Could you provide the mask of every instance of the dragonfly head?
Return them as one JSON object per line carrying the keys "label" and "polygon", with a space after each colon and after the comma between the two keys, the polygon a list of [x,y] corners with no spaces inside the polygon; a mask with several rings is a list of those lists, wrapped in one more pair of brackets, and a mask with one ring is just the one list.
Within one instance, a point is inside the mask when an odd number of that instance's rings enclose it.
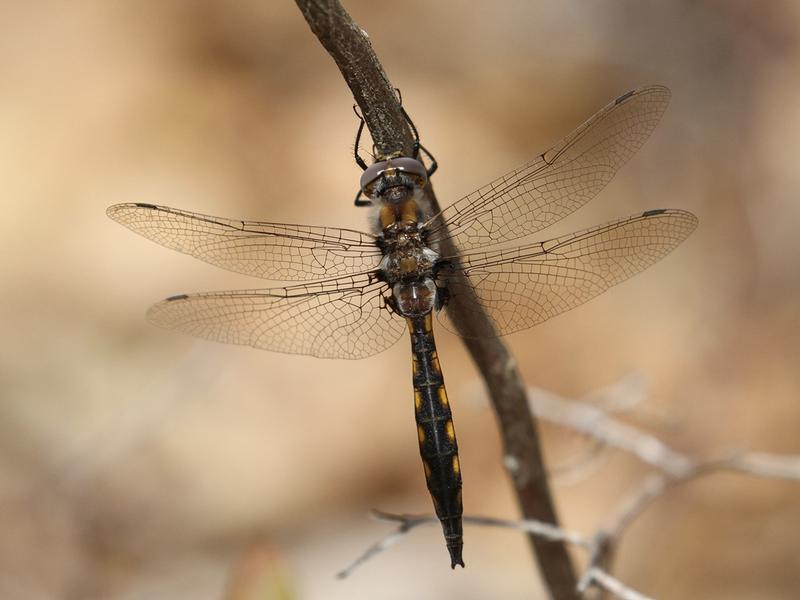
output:
{"label": "dragonfly head", "polygon": [[401,157],[392,158],[374,163],[363,172],[360,182],[362,192],[369,198],[376,199],[382,197],[387,190],[400,187],[411,190],[423,188],[427,182],[427,173],[423,164],[418,160],[408,157]]}

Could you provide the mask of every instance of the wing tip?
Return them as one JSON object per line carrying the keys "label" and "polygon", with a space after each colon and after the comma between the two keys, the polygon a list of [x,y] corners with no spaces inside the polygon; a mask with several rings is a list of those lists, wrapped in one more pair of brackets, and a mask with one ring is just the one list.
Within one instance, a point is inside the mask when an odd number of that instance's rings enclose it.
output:
{"label": "wing tip", "polygon": [[687,210],[675,208],[660,208],[656,209],[649,209],[641,213],[640,216],[646,218],[659,216],[663,215],[681,217],[690,222],[692,222],[696,225],[699,221],[698,217],[693,213]]}
{"label": "wing tip", "polygon": [[699,226],[699,220],[697,216],[691,212],[683,209],[665,208],[650,209],[640,213],[639,217],[644,218],[649,218],[663,216],[670,217],[674,219],[681,219],[683,227],[682,228],[685,233],[682,239],[686,239]]}
{"label": "wing tip", "polygon": [[117,214],[122,210],[128,207],[129,205],[125,203],[118,203],[120,204],[115,204],[107,207],[105,212],[107,217],[111,218],[113,220],[118,221]]}
{"label": "wing tip", "polygon": [[651,209],[647,210],[642,213],[642,217],[650,217],[654,216],[661,215],[667,212],[668,209],[662,208],[658,209]]}
{"label": "wing tip", "polygon": [[622,103],[632,96],[637,93],[637,90],[631,90],[616,98],[614,102],[615,105],[618,105]]}
{"label": "wing tip", "polygon": [[147,322],[157,327],[165,329],[180,330],[176,323],[170,319],[170,315],[174,316],[173,307],[177,308],[175,305],[181,301],[187,300],[191,297],[187,294],[177,294],[155,303],[148,308],[145,315]]}
{"label": "wing tip", "polygon": [[180,300],[184,300],[189,298],[188,294],[176,294],[165,299],[164,302],[172,302]]}
{"label": "wing tip", "polygon": [[140,208],[151,210],[157,210],[162,207],[149,203],[135,202],[133,203],[120,203],[109,206],[105,211],[107,216],[113,220],[119,221],[119,215],[130,210]]}
{"label": "wing tip", "polygon": [[671,98],[671,90],[666,86],[659,84],[652,84],[630,90],[619,96],[613,101],[612,105],[617,106],[624,103],[632,98],[645,95],[655,96],[660,102],[664,107],[661,112],[665,110]]}
{"label": "wing tip", "polygon": [[668,96],[671,96],[671,92],[670,88],[662,84],[650,84],[635,88],[634,88],[619,96],[615,101],[616,104],[623,102],[633,96],[648,94],[660,94]]}

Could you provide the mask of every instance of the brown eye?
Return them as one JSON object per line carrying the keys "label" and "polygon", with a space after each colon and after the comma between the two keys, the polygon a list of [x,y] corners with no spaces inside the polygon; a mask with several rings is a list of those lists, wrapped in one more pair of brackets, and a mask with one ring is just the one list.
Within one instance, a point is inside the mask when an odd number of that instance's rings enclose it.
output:
{"label": "brown eye", "polygon": [[399,170],[415,176],[421,179],[423,183],[427,181],[427,172],[423,164],[418,160],[407,157],[400,157],[391,160],[391,165]]}
{"label": "brown eye", "polygon": [[373,164],[364,171],[360,179],[360,186],[363,192],[367,193],[370,186],[373,183],[379,178],[387,168],[389,164],[389,161],[381,161]]}
{"label": "brown eye", "polygon": [[418,160],[408,157],[399,157],[384,161],[380,161],[375,163],[366,169],[363,173],[360,180],[360,185],[363,192],[369,196],[372,185],[387,171],[399,171],[407,174],[415,178],[420,186],[424,186],[427,181],[427,173],[423,164]]}

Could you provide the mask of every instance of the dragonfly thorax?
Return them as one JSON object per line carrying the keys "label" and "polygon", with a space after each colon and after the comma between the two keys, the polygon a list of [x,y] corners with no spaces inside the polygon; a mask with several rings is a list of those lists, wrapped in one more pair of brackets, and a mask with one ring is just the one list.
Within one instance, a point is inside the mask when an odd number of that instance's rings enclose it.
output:
{"label": "dragonfly thorax", "polygon": [[421,280],[432,276],[434,266],[439,258],[437,253],[425,245],[418,223],[411,221],[400,221],[392,224],[383,230],[382,246],[384,255],[379,267],[386,281],[392,286],[399,281]]}
{"label": "dragonfly thorax", "polygon": [[399,220],[384,221],[381,246],[384,254],[379,266],[383,279],[391,286],[395,310],[405,317],[423,316],[430,313],[436,306],[436,286],[433,280],[434,267],[439,258],[438,254],[425,244],[420,226],[416,219],[416,203],[412,200],[407,200],[401,212],[407,214]]}

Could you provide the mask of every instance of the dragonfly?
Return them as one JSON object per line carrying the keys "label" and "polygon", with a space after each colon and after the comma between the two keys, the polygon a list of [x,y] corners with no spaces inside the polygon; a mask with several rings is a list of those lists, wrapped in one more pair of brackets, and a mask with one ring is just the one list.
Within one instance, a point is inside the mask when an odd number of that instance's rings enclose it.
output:
{"label": "dragonfly", "polygon": [[524,240],[572,213],[597,195],[648,138],[666,109],[671,93],[666,87],[655,85],[629,91],[610,102],[546,152],[432,215],[424,196],[432,169],[424,165],[417,142],[412,156],[380,156],[362,173],[360,190],[373,206],[371,233],[341,228],[226,219],[143,202],[113,205],[106,212],[112,219],[156,243],[228,270],[263,279],[300,282],[279,287],[174,295],[152,306],[146,315],[152,324],[218,342],[247,345],[264,350],[335,359],[361,359],[388,349],[408,330],[411,340],[413,393],[418,440],[426,481],[454,568],[463,565],[462,475],[452,414],[433,333],[433,315],[447,329],[457,332],[452,307],[457,301],[464,320],[474,323],[467,336],[505,335],[527,329],[584,303],[660,260],[688,237],[699,223],[692,213],[678,209],[653,209],[577,232],[540,241]]}

